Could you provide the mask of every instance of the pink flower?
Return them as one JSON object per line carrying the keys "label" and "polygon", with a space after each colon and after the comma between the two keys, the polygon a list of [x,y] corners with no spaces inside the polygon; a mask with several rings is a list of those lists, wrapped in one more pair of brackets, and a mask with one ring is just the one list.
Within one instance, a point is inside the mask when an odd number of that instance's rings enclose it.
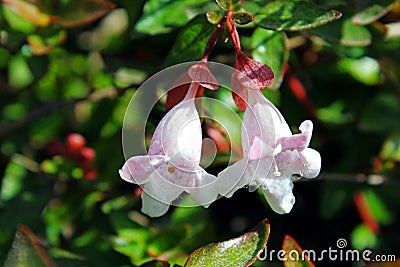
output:
{"label": "pink flower", "polygon": [[281,114],[272,103],[265,98],[260,90],[254,89],[247,89],[248,101],[248,106],[244,114],[242,129],[242,142],[244,158],[230,166],[218,175],[218,192],[223,195],[229,197],[238,189],[247,185],[252,190],[260,186],[268,202],[273,210],[278,213],[282,214],[290,212],[294,204],[295,200],[292,190],[293,187],[292,176],[294,173],[307,178],[314,178],[319,174],[321,166],[321,160],[320,155],[316,150],[308,148],[312,133],[313,125],[311,121],[307,120],[302,123],[299,128],[301,133],[293,135],[287,123]]}
{"label": "pink flower", "polygon": [[210,203],[216,199],[217,195],[210,192],[205,186],[215,180],[215,176],[209,174],[203,169],[199,165],[201,153],[202,137],[200,119],[195,107],[195,97],[199,84],[196,82],[192,82],[185,98],[182,102],[172,108],[164,117],[158,125],[154,133],[149,150],[148,155],[142,156],[136,156],[129,158],[119,172],[122,179],[132,183],[142,185],[144,190],[142,194],[142,211],[152,217],[160,216],[166,213],[170,204],[184,192],[189,193],[194,201],[207,207]]}

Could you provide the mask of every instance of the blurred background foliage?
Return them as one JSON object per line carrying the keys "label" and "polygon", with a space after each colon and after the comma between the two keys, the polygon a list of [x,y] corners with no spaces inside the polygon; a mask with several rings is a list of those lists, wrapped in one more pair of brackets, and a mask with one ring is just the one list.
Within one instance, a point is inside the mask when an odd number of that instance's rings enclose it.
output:
{"label": "blurred background foliage", "polygon": [[[313,0],[328,16],[336,16],[332,9],[342,12],[342,18],[321,27],[307,23],[307,8],[318,8],[310,1],[293,1],[307,7],[299,11],[289,5],[291,1],[234,1],[236,12],[244,12],[237,19],[242,44],[245,52],[256,60],[271,65],[277,78],[271,89],[264,94],[279,107],[289,124],[295,126],[310,117],[316,125],[311,145],[322,153],[322,173],[316,181],[295,183],[296,204],[289,215],[276,215],[261,197],[242,188],[230,199],[221,198],[208,208],[174,208],[161,218],[151,219],[140,213],[140,188],[121,180],[117,172],[124,162],[121,141],[121,132],[125,109],[136,89],[148,77],[171,64],[201,59],[206,43],[223,11],[217,6],[223,6],[229,1],[193,0],[138,0],[132,1],[74,0],[3,0],[0,5],[0,166],[1,180],[0,203],[0,262],[8,266],[137,266],[156,259],[182,265],[191,252],[203,245],[236,237],[267,217],[272,227],[267,249],[280,249],[285,234],[290,234],[304,248],[317,250],[335,246],[338,238],[348,239],[350,247],[361,250],[367,248],[381,254],[397,254],[400,240],[400,207],[399,203],[400,173],[400,3],[396,1],[373,1]],[[224,31],[209,60],[233,65],[235,59],[231,42]],[[216,127],[209,127],[207,133],[219,144],[217,160],[207,170],[214,174],[223,169],[227,153]],[[229,91],[205,92],[233,106]],[[166,110],[162,100],[150,122],[155,126]],[[361,262],[342,262],[340,266],[362,266]],[[338,266],[328,261],[315,265]],[[144,266],[168,266],[153,262]],[[265,262],[256,262],[254,266],[267,266]],[[278,261],[267,265],[282,266]],[[275,9],[285,14],[272,13]]]}

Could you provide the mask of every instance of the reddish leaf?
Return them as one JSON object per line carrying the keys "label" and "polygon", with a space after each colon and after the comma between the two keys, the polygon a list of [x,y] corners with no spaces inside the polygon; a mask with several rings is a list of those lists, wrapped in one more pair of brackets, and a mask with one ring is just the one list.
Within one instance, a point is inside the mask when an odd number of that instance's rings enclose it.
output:
{"label": "reddish leaf", "polygon": [[232,75],[231,83],[233,99],[238,108],[243,111],[246,109],[247,103],[247,89],[249,88],[257,90],[259,89],[261,90],[271,85],[274,79],[274,75],[272,69],[268,66],[262,63],[253,60],[249,58],[242,53],[238,53],[237,56],[235,65],[236,71]]}
{"label": "reddish leaf", "polygon": [[104,0],[82,0],[78,1],[71,1],[62,14],[57,17],[57,23],[64,27],[69,28],[84,25],[90,23],[103,16],[110,11],[115,8],[115,4]]}
{"label": "reddish leaf", "polygon": [[[187,93],[192,80],[190,77],[187,72],[185,72],[179,76],[171,87],[172,89],[169,90],[167,94],[166,105],[166,109],[169,110],[175,106],[177,104],[183,100]],[[197,92],[196,97],[199,97],[203,95],[204,89],[201,85],[198,88]]]}
{"label": "reddish leaf", "polygon": [[[282,248],[285,252],[286,258],[287,260],[283,262],[284,266],[287,267],[314,267],[314,265],[310,260],[306,252],[304,254],[302,249],[299,245],[291,236],[287,235],[284,238],[283,245],[282,243]],[[299,259],[294,259],[292,258],[299,256]],[[293,255],[292,251],[297,251]]]}
{"label": "reddish leaf", "polygon": [[253,60],[246,56],[242,53],[238,53],[236,59],[235,68],[240,72],[235,76],[236,80],[242,87],[258,89],[262,89],[268,87],[273,82],[274,78],[274,73],[270,67],[262,63]]}
{"label": "reddish leaf", "polygon": [[42,12],[40,5],[40,1],[15,0],[3,0],[3,3],[9,6],[12,10],[25,19],[36,25],[41,27],[45,27],[49,25],[52,21],[52,17],[46,13]]}
{"label": "reddish leaf", "polygon": [[198,83],[203,87],[212,90],[217,90],[219,87],[218,83],[216,79],[207,67],[205,63],[199,63],[194,65],[189,68],[188,73],[189,77],[194,81]]}

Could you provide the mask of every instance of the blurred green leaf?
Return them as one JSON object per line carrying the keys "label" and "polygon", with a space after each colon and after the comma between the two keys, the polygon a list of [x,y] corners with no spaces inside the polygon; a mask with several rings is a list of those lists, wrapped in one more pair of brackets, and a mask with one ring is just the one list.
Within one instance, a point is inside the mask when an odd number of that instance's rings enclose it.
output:
{"label": "blurred green leaf", "polygon": [[64,31],[60,31],[55,34],[54,35],[47,38],[43,38],[42,36],[35,34],[30,35],[27,37],[27,41],[30,46],[31,50],[34,55],[44,55],[50,52],[54,47],[62,42],[66,39],[66,32]]}
{"label": "blurred green leaf", "polygon": [[193,266],[249,266],[258,259],[256,258],[262,251],[266,245],[269,234],[269,224],[266,219],[264,220],[246,233],[239,237],[226,241],[209,244],[198,249],[191,253],[184,266],[186,267]]}
{"label": "blurred green leaf", "polygon": [[348,112],[346,112],[345,108],[345,104],[342,102],[338,101],[333,103],[327,107],[319,108],[317,112],[318,118],[322,121],[326,123],[339,124],[345,124],[354,121],[355,117],[354,115]]}
{"label": "blurred green leaf", "polygon": [[83,25],[88,24],[99,18],[103,16],[115,7],[115,4],[111,2],[103,0],[82,0],[78,1],[70,1],[61,14],[57,18],[56,22],[62,26],[68,28],[75,27]]}
{"label": "blurred green leaf", "polygon": [[320,37],[330,42],[339,43],[345,46],[367,46],[371,44],[372,40],[372,36],[367,27],[358,25],[354,25],[351,20],[351,17],[347,17],[343,16],[341,19],[326,25],[310,30],[311,33]]}
{"label": "blurred green leaf", "polygon": [[190,230],[188,225],[178,225],[168,229],[163,230],[151,240],[149,242],[147,248],[148,252],[152,255],[158,255],[166,252],[173,249],[178,248],[181,243],[188,235]]}
{"label": "blurred green leaf", "polygon": [[165,63],[168,67],[169,66],[187,61],[191,61],[200,60],[203,56],[206,44],[212,33],[216,27],[215,25],[209,23],[205,15],[201,14],[192,19],[181,31],[178,36],[174,44],[166,58]]}
{"label": "blurred green leaf", "polygon": [[6,201],[11,199],[17,195],[21,190],[25,176],[27,172],[25,168],[19,164],[13,161],[10,161],[5,171],[5,175],[2,180],[1,189],[0,194],[1,200]]}
{"label": "blurred green leaf", "polygon": [[338,61],[338,66],[339,70],[347,73],[360,82],[370,86],[378,84],[381,80],[381,71],[379,63],[373,58],[369,57],[356,58],[358,59],[350,58],[344,58]]}
{"label": "blurred green leaf", "polygon": [[47,14],[42,11],[42,7],[40,5],[40,1],[17,0],[4,0],[3,2],[7,5],[16,13],[20,16],[29,21],[35,25],[42,27],[44,27],[48,26],[51,22],[51,17]]}
{"label": "blurred green leaf", "polygon": [[254,60],[261,62],[271,67],[273,71],[274,75],[274,81],[269,88],[273,90],[279,88],[282,82],[284,74],[284,67],[287,62],[289,56],[289,52],[287,36],[284,32],[280,32],[258,28],[254,32],[251,38],[252,45],[252,56]]}
{"label": "blurred green leaf", "polygon": [[375,247],[377,243],[377,239],[375,234],[374,234],[370,228],[363,224],[359,224],[359,225],[355,227],[351,234],[351,240],[353,248],[358,249],[356,250],[370,249]]}
{"label": "blurred green leaf", "polygon": [[9,70],[8,77],[9,75],[9,82],[13,87],[18,88],[23,88],[31,84],[32,83],[34,78],[32,72],[29,67],[25,58],[20,54],[18,54],[10,59],[8,68]]}
{"label": "blurred green leaf", "polygon": [[377,132],[383,132],[388,130],[396,126],[399,122],[398,118],[400,117],[400,100],[391,94],[381,93],[374,97],[366,106],[359,123],[359,127],[364,131]]}
{"label": "blurred green leaf", "polygon": [[0,70],[2,70],[6,68],[7,67],[10,56],[10,53],[7,51],[8,50],[2,47],[0,47]]}
{"label": "blurred green leaf", "polygon": [[369,24],[377,20],[383,16],[389,11],[392,4],[396,2],[398,0],[382,0],[377,3],[377,1],[369,0],[367,1],[363,1],[362,5],[366,6],[366,7],[360,11],[359,11],[352,17],[352,21],[354,24],[363,25]]}
{"label": "blurred green leaf", "polygon": [[291,0],[276,0],[268,3],[262,10],[255,14],[254,20],[257,25],[264,28],[282,31],[282,30],[289,31],[299,31],[314,28],[329,23],[340,18],[341,14],[340,12],[333,10],[325,10],[308,1],[298,0],[293,1]]}
{"label": "blurred green leaf", "polygon": [[168,32],[174,27],[181,26],[188,22],[193,17],[203,11],[208,11],[204,4],[210,4],[210,0],[182,0],[178,1],[170,0],[166,0],[162,1],[158,0],[148,0],[145,5],[143,14],[135,26],[136,31],[153,35]]}
{"label": "blurred green leaf", "polygon": [[[314,264],[311,262],[306,253],[302,253],[303,251],[302,249],[296,241],[290,236],[286,235],[283,241],[282,248],[286,253],[286,258],[287,260],[283,262],[284,266],[287,267],[314,267]],[[293,255],[293,251],[295,251],[298,253],[295,255],[299,255],[299,261],[297,261],[289,255]],[[304,255],[306,256],[303,261],[302,256]]]}
{"label": "blurred green leaf", "polygon": [[393,219],[391,213],[387,208],[381,197],[371,190],[365,190],[364,193],[365,199],[367,203],[369,209],[373,215],[374,219],[380,224],[385,225],[389,224]]}
{"label": "blurred green leaf", "polygon": [[385,160],[391,160],[400,161],[400,129],[398,128],[391,132],[391,133],[385,140],[382,147],[380,154],[380,157]]}

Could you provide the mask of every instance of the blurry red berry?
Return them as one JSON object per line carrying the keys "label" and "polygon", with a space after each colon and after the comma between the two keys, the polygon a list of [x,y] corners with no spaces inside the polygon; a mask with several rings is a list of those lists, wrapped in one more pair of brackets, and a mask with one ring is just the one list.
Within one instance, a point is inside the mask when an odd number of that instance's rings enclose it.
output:
{"label": "blurry red berry", "polygon": [[83,147],[79,152],[78,158],[78,162],[85,165],[85,164],[92,163],[95,157],[96,153],[94,149],[87,147]]}
{"label": "blurry red berry", "polygon": [[73,134],[69,134],[66,139],[66,146],[69,152],[73,154],[77,154],[86,144],[86,142],[85,138],[81,135],[76,133],[71,133]]}
{"label": "blurry red berry", "polygon": [[83,174],[83,178],[87,180],[93,180],[97,178],[98,174],[97,168],[93,166],[89,167],[88,169],[84,169],[83,172],[84,172]]}
{"label": "blurry red berry", "polygon": [[45,145],[45,150],[48,154],[52,156],[57,155],[64,156],[67,154],[67,150],[65,144],[61,141],[57,139],[54,139],[50,141]]}

